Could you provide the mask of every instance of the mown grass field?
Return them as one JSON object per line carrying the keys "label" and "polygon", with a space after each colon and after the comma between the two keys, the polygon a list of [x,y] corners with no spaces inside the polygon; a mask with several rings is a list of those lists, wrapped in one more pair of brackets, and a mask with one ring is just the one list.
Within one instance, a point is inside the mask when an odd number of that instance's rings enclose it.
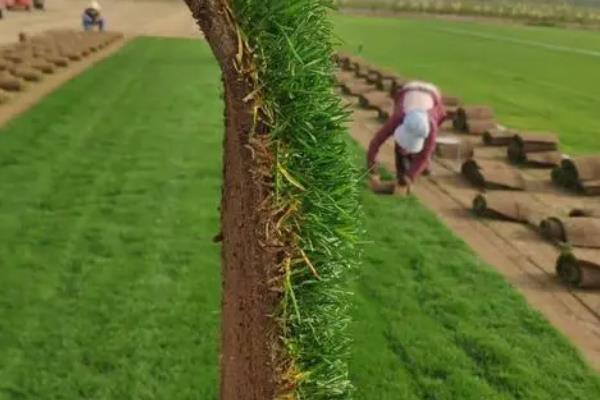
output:
{"label": "mown grass field", "polygon": [[600,35],[597,31],[569,30],[493,23],[419,19],[379,18],[339,16],[336,20],[340,38],[344,41],[343,47],[385,67],[391,68],[406,76],[429,80],[438,84],[444,91],[461,97],[467,102],[474,104],[488,104],[495,107],[499,121],[507,126],[534,131],[551,131],[559,134],[565,151],[582,154],[600,152],[600,125],[598,121],[600,82]]}
{"label": "mown grass field", "polygon": [[[29,112],[0,130],[0,322],[0,399],[216,399],[220,292],[219,249],[209,240],[218,230],[218,210],[221,167],[222,115],[219,74],[207,47],[194,40],[138,39],[111,58],[67,84]],[[517,295],[500,276],[483,264],[414,199],[404,201],[376,197],[364,191],[366,241],[364,263],[349,284],[355,295],[351,374],[357,388],[356,399],[591,399],[600,397],[600,378],[583,363],[578,353]],[[357,162],[363,165],[363,156],[356,147]]]}

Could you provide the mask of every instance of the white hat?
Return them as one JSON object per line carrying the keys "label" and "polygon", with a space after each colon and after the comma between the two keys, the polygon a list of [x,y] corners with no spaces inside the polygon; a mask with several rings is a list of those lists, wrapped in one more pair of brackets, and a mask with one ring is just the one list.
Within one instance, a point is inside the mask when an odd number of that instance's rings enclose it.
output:
{"label": "white hat", "polygon": [[97,1],[96,0],[92,0],[90,6],[90,8],[95,9],[93,10],[101,11],[101,7]]}
{"label": "white hat", "polygon": [[403,122],[394,132],[394,138],[399,146],[409,153],[418,153],[422,151],[424,144],[430,133],[430,122],[427,112],[420,110],[411,110],[405,116]]}

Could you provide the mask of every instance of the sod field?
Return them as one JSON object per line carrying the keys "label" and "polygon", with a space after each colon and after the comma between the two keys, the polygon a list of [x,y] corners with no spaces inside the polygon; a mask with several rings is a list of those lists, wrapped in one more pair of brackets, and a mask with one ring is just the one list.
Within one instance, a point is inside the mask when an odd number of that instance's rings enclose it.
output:
{"label": "sod field", "polygon": [[390,68],[408,77],[429,80],[436,83],[447,93],[461,97],[465,102],[473,104],[486,104],[494,106],[501,124],[525,130],[554,132],[560,135],[562,147],[565,151],[582,154],[600,151],[600,138],[597,111],[600,107],[598,72],[600,68],[600,36],[597,31],[573,30],[494,23],[416,19],[356,17],[341,16],[336,18],[338,33],[344,49],[361,55],[376,64]]}
{"label": "sod field", "polygon": [[[192,40],[136,39],[115,55],[73,80],[25,114],[0,129],[0,277],[0,399],[215,399],[217,395],[220,290],[219,247],[210,240],[218,231],[223,121],[220,74],[207,46]],[[590,399],[600,397],[600,378],[584,363],[573,347],[519,297],[513,289],[416,201],[375,197],[364,190],[364,261],[349,284],[353,299],[351,378],[356,388],[356,399]],[[437,51],[402,55],[394,50],[407,45],[418,23],[389,20],[353,19],[337,18],[339,31],[350,47],[358,47],[357,32],[362,31],[365,55],[406,73],[427,75],[465,99],[492,102],[509,122],[554,124],[544,116],[552,95],[566,90],[566,82],[538,85],[503,85],[496,76],[465,73],[467,64],[436,39]],[[588,136],[579,141],[576,131],[561,130],[561,137],[573,150],[586,151],[587,142],[599,144]],[[591,73],[594,61],[574,56],[572,68]],[[582,72],[569,89],[587,100]],[[473,38],[474,52],[498,46],[477,44],[481,39]],[[552,116],[576,109],[565,102]],[[529,65],[519,63],[520,67],[506,74],[524,74]],[[557,119],[560,123],[584,129],[569,118]],[[363,154],[355,147],[357,165],[364,166]],[[520,50],[525,55],[542,49],[528,47]],[[530,104],[533,99],[544,99],[547,105]],[[532,107],[526,115],[515,112],[526,106]],[[403,35],[392,41],[397,30],[408,29]],[[435,66],[444,50],[447,60]],[[592,107],[578,111],[589,116]],[[555,76],[567,74],[556,67]]]}

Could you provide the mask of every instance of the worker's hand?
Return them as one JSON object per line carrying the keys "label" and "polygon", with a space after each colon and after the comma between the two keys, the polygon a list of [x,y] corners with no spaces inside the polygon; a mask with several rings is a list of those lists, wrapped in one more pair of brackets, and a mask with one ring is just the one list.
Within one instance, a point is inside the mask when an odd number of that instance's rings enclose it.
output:
{"label": "worker's hand", "polygon": [[381,180],[378,174],[373,174],[369,177],[369,181],[368,183],[371,190],[375,191],[379,188],[381,184]]}

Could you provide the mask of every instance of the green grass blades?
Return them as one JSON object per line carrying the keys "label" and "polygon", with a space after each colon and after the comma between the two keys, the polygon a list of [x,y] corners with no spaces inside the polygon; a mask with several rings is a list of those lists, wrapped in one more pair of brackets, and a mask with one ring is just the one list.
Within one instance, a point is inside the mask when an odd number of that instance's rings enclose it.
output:
{"label": "green grass blades", "polygon": [[270,133],[275,144],[277,163],[276,193],[279,204],[298,204],[298,210],[289,223],[298,239],[300,248],[305,254],[291,272],[280,317],[285,321],[284,341],[300,373],[296,394],[299,399],[349,399],[351,390],[346,363],[348,340],[346,333],[348,298],[343,285],[345,276],[357,262],[358,208],[356,173],[346,149],[344,123],[346,116],[342,109],[339,98],[333,94],[332,63],[332,27],[328,20],[330,1],[319,0],[271,1],[233,0],[232,5],[241,28],[255,53],[265,105],[275,117]]}
{"label": "green grass blades", "polygon": [[563,150],[570,153],[580,154],[600,152],[600,142],[598,134],[598,118],[600,82],[597,78],[600,67],[600,36],[593,31],[527,27],[511,24],[415,19],[340,17],[336,17],[337,32],[345,42],[344,47],[355,53],[362,47],[362,55],[374,63],[393,69],[406,76],[430,80],[441,86],[445,92],[462,97],[464,101],[473,104],[489,104],[495,108],[499,122],[506,126],[533,131],[550,131],[560,135]]}
{"label": "green grass blades", "polygon": [[[429,212],[413,198],[403,200],[393,197],[377,196],[367,191],[365,186],[362,198],[367,236],[362,265],[351,286],[354,302],[352,324],[353,350],[350,364],[351,380],[357,389],[354,398],[358,400],[437,399],[441,400],[586,399],[600,398],[600,378],[583,361],[567,340],[556,332],[537,312],[530,309],[525,302],[501,276],[482,262]],[[364,155],[357,145],[357,163],[363,163]]]}
{"label": "green grass blades", "polygon": [[30,111],[0,130],[0,314],[0,399],[215,399],[218,385],[218,348],[220,295],[219,250],[210,240],[219,230],[218,207],[221,179],[222,113],[219,72],[209,49],[195,41],[140,39],[129,44],[117,54],[67,84]]}
{"label": "green grass blades", "polygon": [[514,0],[337,0],[338,7],[393,12],[426,13],[466,16],[480,16],[496,18],[506,18],[512,20],[521,20],[531,24],[536,24],[548,26],[552,26],[558,23],[577,23],[595,26],[600,22],[600,12],[594,0],[528,0],[524,1]]}

